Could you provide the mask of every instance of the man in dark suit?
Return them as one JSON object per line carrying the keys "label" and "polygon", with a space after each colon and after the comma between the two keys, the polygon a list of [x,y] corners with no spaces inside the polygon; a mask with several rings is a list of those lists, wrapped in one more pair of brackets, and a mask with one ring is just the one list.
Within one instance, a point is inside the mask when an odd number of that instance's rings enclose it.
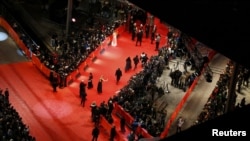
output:
{"label": "man in dark suit", "polygon": [[134,64],[134,71],[136,69],[138,64],[140,60],[139,61],[139,56],[137,55],[133,58]]}
{"label": "man in dark suit", "polygon": [[87,96],[86,91],[86,85],[83,80],[80,82],[80,91],[81,105],[84,106],[85,105],[86,97]]}
{"label": "man in dark suit", "polygon": [[93,130],[92,131],[92,141],[97,141],[99,134],[100,131],[99,130],[98,126],[95,126]]}
{"label": "man in dark suit", "polygon": [[51,79],[51,84],[53,88],[53,92],[57,92],[58,80],[58,76],[55,72],[53,75],[52,81]]}
{"label": "man in dark suit", "polygon": [[85,87],[86,87],[86,83],[85,85],[84,80],[81,80],[80,84],[79,85],[79,95],[81,98],[81,93],[84,92],[86,92]]}
{"label": "man in dark suit", "polygon": [[121,132],[125,133],[126,131],[125,126],[126,122],[124,117],[122,116],[120,120],[120,124]]}
{"label": "man in dark suit", "polygon": [[110,132],[110,141],[114,141],[114,139],[116,135],[116,129],[114,125],[113,125]]}
{"label": "man in dark suit", "polygon": [[136,46],[138,45],[138,42],[140,46],[141,46],[143,34],[143,31],[140,29],[137,33]]}
{"label": "man in dark suit", "polygon": [[118,82],[119,82],[122,75],[122,70],[121,72],[120,68],[118,68],[115,73],[116,79],[116,84],[118,84]]}

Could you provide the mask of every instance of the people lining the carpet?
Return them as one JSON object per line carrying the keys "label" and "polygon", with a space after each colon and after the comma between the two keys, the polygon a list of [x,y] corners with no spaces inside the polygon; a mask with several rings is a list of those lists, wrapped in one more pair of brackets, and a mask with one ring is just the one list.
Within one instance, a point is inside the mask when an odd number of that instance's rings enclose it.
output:
{"label": "people lining the carpet", "polygon": [[[121,89],[117,96],[111,97],[109,101],[116,102],[123,107],[125,111],[129,113],[135,120],[131,126],[134,133],[136,129],[139,126],[146,129],[151,136],[159,136],[165,127],[166,115],[167,115],[166,111],[162,110],[156,109],[154,102],[156,96],[161,97],[165,93],[164,89],[156,86],[157,77],[161,76],[162,73],[165,68],[169,68],[168,65],[169,59],[174,59],[177,57],[185,57],[189,61],[194,59],[188,54],[186,49],[184,43],[179,43],[185,41],[180,40],[175,32],[170,31],[174,33],[168,35],[169,44],[165,47],[159,48],[159,52],[158,55],[148,58],[147,54],[144,52],[140,55],[140,59],[143,69],[143,70],[131,78],[127,86]],[[181,75],[175,75],[171,77],[174,81],[173,85],[181,89],[184,88],[189,87],[191,83],[199,74],[201,67],[196,65],[193,61],[188,65],[192,65],[192,68],[195,70],[194,73],[187,74],[179,71]],[[92,111],[93,122],[98,123],[100,119],[100,115],[103,115],[108,121],[111,125],[113,123],[112,114],[112,108],[103,102],[99,106],[95,106]],[[137,54],[137,60],[134,64],[135,68],[139,62],[139,58]],[[132,67],[130,62],[126,66],[127,70]],[[171,50],[168,49],[171,48]]]}
{"label": "people lining the carpet", "polygon": [[[154,96],[156,95],[159,97],[164,94],[163,88],[157,88],[156,83],[157,77],[161,76],[162,73],[171,58],[182,57],[187,55],[187,62],[191,62],[190,65],[198,72],[200,72],[201,67],[196,65],[193,56],[187,53],[187,50],[181,40],[181,36],[179,33],[170,30],[168,34],[168,43],[166,47],[160,48],[159,45],[160,37],[157,33],[157,26],[153,23],[146,23],[147,16],[145,12],[129,6],[125,6],[126,15],[129,11],[131,16],[130,20],[130,30],[132,34],[132,40],[136,39],[136,34],[146,32],[146,36],[147,38],[151,32],[151,43],[156,42],[156,50],[159,51],[158,56],[153,56],[149,58],[145,52],[142,53],[139,59],[138,54],[135,60],[133,59],[135,66],[135,70],[140,60],[143,67],[143,71],[132,77],[128,85],[121,89],[120,93],[116,96],[112,97],[107,103],[103,102],[98,107],[95,102],[91,105],[92,121],[98,126],[100,119],[100,115],[103,115],[111,125],[113,123],[112,114],[113,106],[112,108],[113,102],[116,102],[124,108],[135,120],[131,126],[135,128],[134,129],[131,136],[133,136],[134,132],[138,126],[144,128],[153,136],[159,136],[165,127],[166,117],[167,113],[163,111],[156,111],[154,100],[155,100]],[[62,53],[61,55],[57,54],[51,54],[51,52],[40,46],[35,44],[23,32],[21,38],[27,46],[47,67],[56,72],[62,77],[66,77],[67,75],[78,67],[80,63],[84,61],[92,51],[96,49],[106,37],[112,34],[115,28],[119,26],[123,22],[116,22],[114,23],[108,23],[97,28],[97,29],[76,31],[71,32],[69,40],[59,40],[57,34],[53,34],[52,39],[52,45],[53,47],[61,49]],[[197,73],[185,75],[185,78],[181,77],[183,73],[181,71],[180,75],[170,76],[173,80],[173,85],[182,89],[188,87],[197,75]],[[101,77],[98,83],[97,88],[98,93],[102,93],[102,83],[104,79]],[[145,30],[141,29],[139,31],[136,22],[137,20],[141,20],[142,26],[147,25]],[[128,61],[130,61],[125,68],[125,72],[131,69],[131,58],[127,57]],[[105,17],[109,16],[107,12],[109,10],[106,10],[100,14]],[[136,46],[137,42],[141,45],[141,34],[138,41],[138,35],[137,37]],[[92,88],[94,84],[90,84],[88,88]],[[92,82],[93,76],[88,79]],[[183,78],[182,84],[180,82],[180,78]]]}
{"label": "people lining the carpet", "polygon": [[[96,4],[90,3],[92,14],[88,17],[93,19],[91,23],[87,24],[84,29],[72,29],[67,40],[52,31],[51,32],[51,41],[50,45],[54,51],[52,51],[46,47],[38,45],[22,28],[16,21],[11,20],[12,26],[13,24],[13,29],[17,32],[21,39],[24,43],[29,49],[33,55],[37,56],[44,65],[49,69],[54,71],[60,75],[60,87],[63,87],[65,84],[65,78],[72,72],[84,61],[85,61],[89,54],[95,50],[105,39],[107,37],[113,34],[114,30],[126,21],[129,14],[131,17],[131,22],[133,23],[140,19],[145,25],[147,16],[146,17],[146,12],[126,2],[118,1],[117,3],[113,3],[109,2],[100,7],[100,2],[99,0],[94,3]],[[112,20],[102,21],[97,21],[101,18],[92,18],[99,16],[107,18],[107,19],[112,18],[113,14],[114,16]],[[115,10],[110,10],[113,6]]]}
{"label": "people lining the carpet", "polygon": [[111,125],[114,121],[112,116],[113,108],[114,110],[113,103],[112,99],[111,99],[106,103],[105,101],[101,102],[101,104],[99,106],[94,102],[93,101],[90,107],[91,107],[91,114],[92,122],[96,123],[95,124],[95,125],[99,125],[100,119],[102,115]]}
{"label": "people lining the carpet", "polygon": [[[143,61],[144,57],[147,56],[144,51],[141,55],[141,62],[143,70],[132,77],[129,82],[126,86],[122,88],[118,94],[111,98],[113,102],[116,102],[123,107],[123,109],[131,115],[135,119],[131,126],[133,132],[136,132],[137,127],[141,127],[147,130],[150,135],[155,136],[159,136],[165,127],[167,112],[163,110],[156,109],[155,101],[155,97],[160,97],[165,94],[164,88],[156,86],[157,77],[161,76],[164,69],[169,68],[168,63],[170,59],[175,59],[176,57],[185,58],[188,60],[192,60],[193,61],[189,64],[194,72],[191,73],[186,70],[182,73],[178,68],[178,62],[175,67],[173,72],[178,71],[180,75],[169,76],[173,79],[172,85],[176,87],[181,89],[185,89],[189,87],[192,83],[195,78],[200,75],[201,69],[204,67],[204,63],[201,58],[199,65],[195,64],[194,58],[192,58],[185,48],[184,43],[179,43],[185,41],[178,38],[177,34],[173,33],[174,34],[168,37],[169,41],[168,47],[163,47],[159,49],[159,53],[155,56],[151,56],[147,61]],[[167,48],[171,47],[172,51]]]}
{"label": "people lining the carpet", "polygon": [[0,140],[3,141],[35,141],[36,139],[30,135],[29,131],[29,127],[23,123],[22,119],[18,113],[10,102],[8,96],[9,98],[9,93],[8,88],[5,90],[4,90],[0,88]]}
{"label": "people lining the carpet", "polygon": [[[223,74],[220,74],[220,77],[215,88],[212,92],[207,102],[204,106],[202,111],[199,115],[197,119],[194,123],[194,125],[196,125],[205,122],[205,121],[213,119],[218,116],[223,115],[226,111],[226,104],[227,100],[228,88],[234,67],[232,62],[231,60],[228,62]],[[244,87],[248,87],[248,82],[250,77],[250,73],[248,69],[247,69],[242,66],[240,66],[240,68],[237,81],[237,86],[236,90],[239,94],[240,93],[239,88],[240,90],[242,86]],[[245,97],[242,98],[240,102],[237,103],[236,100],[238,94],[236,92],[235,94],[234,100],[235,108],[235,109],[243,107],[246,105],[245,101]],[[242,76],[244,76],[244,79],[241,79]]]}

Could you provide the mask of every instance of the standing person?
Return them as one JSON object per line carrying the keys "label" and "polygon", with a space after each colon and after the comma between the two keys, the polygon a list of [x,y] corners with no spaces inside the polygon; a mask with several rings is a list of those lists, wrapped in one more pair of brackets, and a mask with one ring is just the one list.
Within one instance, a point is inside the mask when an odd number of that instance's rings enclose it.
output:
{"label": "standing person", "polygon": [[140,60],[141,60],[142,67],[145,66],[146,62],[147,64],[148,57],[146,53],[142,52],[140,56]]}
{"label": "standing person", "polygon": [[97,141],[99,134],[100,131],[99,130],[98,126],[95,126],[93,130],[92,131],[92,141]]}
{"label": "standing person", "polygon": [[87,88],[89,89],[93,88],[93,74],[90,72],[88,80],[88,84]]}
{"label": "standing person", "polygon": [[155,41],[156,32],[157,28],[155,24],[152,28],[151,37],[151,44],[153,44],[154,39]]}
{"label": "standing person", "polygon": [[136,37],[137,29],[136,23],[134,23],[132,29],[132,41],[134,41]]}
{"label": "standing person", "polygon": [[86,97],[87,96],[85,86],[86,88],[86,85],[82,79],[81,83],[80,92],[81,104],[84,108],[85,105]]}
{"label": "standing person", "polygon": [[55,72],[51,71],[49,76],[49,80],[51,84],[52,83],[54,75],[54,73]]}
{"label": "standing person", "polygon": [[87,95],[88,94],[85,93],[81,94],[81,104],[84,108],[85,105],[85,101],[88,99],[86,99]]}
{"label": "standing person", "polygon": [[96,112],[95,112],[97,108],[96,102],[94,101],[93,101],[90,106],[91,110],[91,117],[92,121],[94,121],[95,115]]}
{"label": "standing person", "polygon": [[84,107],[87,95],[85,87],[86,87],[86,85],[82,79],[82,83],[81,81],[82,85],[82,87],[80,91],[81,103],[82,106]]}
{"label": "standing person", "polygon": [[8,88],[6,88],[4,94],[5,97],[8,102],[9,100],[9,92]]}
{"label": "standing person", "polygon": [[125,71],[126,72],[132,68],[131,59],[129,56],[126,60]]}
{"label": "standing person", "polygon": [[148,23],[145,25],[145,30],[146,38],[148,38],[149,37],[150,27]]}
{"label": "standing person", "polygon": [[134,66],[134,71],[136,69],[139,62],[139,56],[137,55],[133,58]]}
{"label": "standing person", "polygon": [[114,108],[114,106],[112,100],[109,100],[108,104],[108,108],[107,113],[109,115],[111,115]]}
{"label": "standing person", "polygon": [[102,85],[103,81],[108,81],[108,79],[104,79],[103,75],[102,75],[99,80],[97,86],[97,90],[98,94],[102,93]]}
{"label": "standing person", "polygon": [[139,29],[141,30],[138,30],[137,34],[136,32],[137,37],[136,42],[136,47],[139,42],[140,47],[141,46],[143,34],[143,30]]}
{"label": "standing person", "polygon": [[134,131],[131,131],[127,138],[128,140],[129,141],[135,141],[135,135]]}
{"label": "standing person", "polygon": [[126,132],[125,127],[126,122],[124,117],[122,116],[120,119],[120,124],[121,132],[125,133]]}
{"label": "standing person", "polygon": [[52,83],[51,81],[51,83],[53,88],[53,92],[57,92],[58,81],[58,77],[56,73],[53,73]]}
{"label": "standing person", "polygon": [[181,117],[180,116],[177,122],[177,129],[176,133],[177,133],[181,132],[181,128],[184,123],[184,119]]}
{"label": "standing person", "polygon": [[84,80],[81,80],[80,84],[79,85],[79,96],[81,99],[81,93],[86,92],[85,87],[86,87],[86,83],[85,85]]}
{"label": "standing person", "polygon": [[157,34],[155,40],[156,44],[155,51],[158,51],[160,42],[161,36],[160,34]]}
{"label": "standing person", "polygon": [[116,127],[113,125],[110,131],[110,141],[114,141],[114,139],[116,135]]}
{"label": "standing person", "polygon": [[116,84],[118,84],[118,82],[119,82],[122,75],[122,70],[121,72],[120,68],[118,68],[115,73],[116,79]]}

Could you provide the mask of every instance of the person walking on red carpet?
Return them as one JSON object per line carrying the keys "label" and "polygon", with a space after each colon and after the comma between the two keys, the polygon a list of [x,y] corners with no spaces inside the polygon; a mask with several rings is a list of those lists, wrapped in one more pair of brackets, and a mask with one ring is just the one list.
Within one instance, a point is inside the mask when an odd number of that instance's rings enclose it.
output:
{"label": "person walking on red carpet", "polygon": [[102,85],[103,81],[108,81],[108,79],[104,79],[103,75],[102,75],[99,80],[97,86],[97,90],[98,94],[102,93]]}
{"label": "person walking on red carpet", "polygon": [[86,88],[85,90],[86,84],[84,83],[84,79],[83,81],[82,79],[79,85],[79,96],[81,99],[81,93],[82,93],[86,92]]}
{"label": "person walking on red carpet", "polygon": [[132,62],[130,57],[127,57],[126,62],[125,68],[125,72],[129,71],[132,67],[132,63],[130,62]]}
{"label": "person walking on red carpet", "polygon": [[158,33],[159,34],[156,34],[155,40],[156,48],[155,46],[155,51],[158,51],[160,43],[161,37],[162,36]]}
{"label": "person walking on red carpet", "polygon": [[92,131],[92,141],[97,141],[98,140],[99,132],[100,132],[98,126],[97,127],[96,125]]}
{"label": "person walking on red carpet", "polygon": [[151,43],[152,45],[155,39],[157,28],[157,26],[155,24],[152,28],[151,35]]}
{"label": "person walking on red carpet", "polygon": [[86,97],[87,96],[86,91],[86,87],[85,89],[86,85],[82,79],[80,86],[80,92],[81,104],[84,108],[85,105]]}
{"label": "person walking on red carpet", "polygon": [[143,30],[141,29],[137,31],[139,32],[136,33],[136,38],[137,36],[136,41],[136,46],[137,46],[139,42],[139,46],[141,46],[143,35]]}
{"label": "person walking on red carpet", "polygon": [[58,75],[55,73],[53,73],[53,78],[50,79],[52,79],[51,83],[53,90],[53,92],[57,92],[57,88],[59,83],[58,82]]}
{"label": "person walking on red carpet", "polygon": [[116,84],[118,84],[122,75],[122,72],[120,68],[118,68],[115,73],[116,79]]}
{"label": "person walking on red carpet", "polygon": [[138,64],[140,60],[139,61],[139,56],[137,55],[133,58],[134,66],[134,71],[136,69]]}
{"label": "person walking on red carpet", "polygon": [[116,134],[116,127],[113,125],[110,131],[110,141],[114,141]]}
{"label": "person walking on red carpet", "polygon": [[88,80],[88,84],[87,88],[89,89],[93,88],[93,80],[92,82],[93,78],[93,74],[90,72]]}

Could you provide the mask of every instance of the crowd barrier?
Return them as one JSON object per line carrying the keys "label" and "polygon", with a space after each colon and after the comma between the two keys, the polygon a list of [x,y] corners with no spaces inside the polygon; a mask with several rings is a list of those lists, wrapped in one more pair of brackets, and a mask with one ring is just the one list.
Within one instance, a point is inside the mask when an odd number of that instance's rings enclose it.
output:
{"label": "crowd barrier", "polygon": [[30,55],[31,55],[29,50],[22,41],[19,36],[9,24],[6,20],[1,17],[0,18],[0,26],[2,27],[7,31],[9,35],[22,50],[28,58]]}
{"label": "crowd barrier", "polygon": [[[47,77],[49,77],[51,70],[47,68],[44,64],[40,62],[40,59],[33,54],[32,53],[23,42],[20,38],[19,36],[10,25],[4,18],[0,17],[0,26],[4,28],[7,31],[9,35],[14,41],[17,45],[24,53],[28,58],[32,60],[33,63],[42,73],[44,75]],[[80,65],[78,69],[75,70],[68,75],[67,74],[65,85],[67,86],[79,77],[81,73],[81,71],[87,70],[86,69],[97,57],[100,54],[104,51],[106,47],[108,47],[110,42],[112,39],[112,34],[111,36],[106,38],[99,47],[95,48],[97,49],[91,53],[84,62]],[[116,29],[115,32],[117,32],[119,34],[123,33],[125,30],[125,25],[122,25]]]}
{"label": "crowd barrier", "polygon": [[[131,126],[134,121],[134,118],[119,105],[120,104],[114,103],[114,113],[118,115],[119,116],[124,118],[128,127],[132,128]],[[138,135],[140,134],[145,138],[152,138],[152,136],[143,128],[139,126],[136,129],[135,133]]]}
{"label": "crowd barrier", "polygon": [[[101,115],[100,120],[100,126],[102,126],[104,128],[108,135],[110,135],[110,132],[113,125],[112,125],[106,120],[104,116]],[[122,132],[118,132],[116,127],[116,133],[117,133],[115,137],[116,140],[119,141],[127,141],[121,133]]]}
{"label": "crowd barrier", "polygon": [[[166,137],[170,128],[172,124],[176,118],[179,112],[182,108],[183,106],[186,102],[191,93],[195,87],[197,83],[200,78],[198,77],[197,77],[192,84],[180,102],[177,106],[175,110],[172,114],[166,125],[164,130],[161,134],[160,137],[162,138]],[[125,118],[126,124],[129,126],[131,126],[134,120],[134,118],[128,113],[119,105],[116,103],[114,103],[114,113]],[[141,134],[146,138],[152,138],[152,136],[143,128],[142,128],[139,126],[136,131],[136,135]],[[209,60],[211,60],[216,53],[215,51],[211,51],[208,56]],[[202,74],[203,74],[205,70],[204,71],[205,67],[204,67],[201,73]]]}
{"label": "crowd barrier", "polygon": [[[160,138],[165,138],[168,134],[169,130],[172,125],[172,124],[175,120],[183,106],[186,102],[192,92],[199,80],[201,75],[200,76],[196,78],[185,94],[184,96],[178,104],[175,109],[167,123],[163,132],[161,133]],[[211,51],[208,55],[209,62],[212,58],[213,58],[216,53],[215,51]],[[208,65],[208,63],[204,65],[204,67],[201,73],[202,74],[204,73],[206,66],[207,65]]]}
{"label": "crowd barrier", "polygon": [[0,17],[0,26],[6,30],[6,31],[9,35],[14,41],[17,45],[24,53],[33,63],[42,73],[43,74],[47,77],[49,77],[50,72],[50,68],[49,70],[45,65],[40,62],[40,59],[33,54],[32,53],[23,42],[20,38],[19,36],[10,25],[4,18]]}

